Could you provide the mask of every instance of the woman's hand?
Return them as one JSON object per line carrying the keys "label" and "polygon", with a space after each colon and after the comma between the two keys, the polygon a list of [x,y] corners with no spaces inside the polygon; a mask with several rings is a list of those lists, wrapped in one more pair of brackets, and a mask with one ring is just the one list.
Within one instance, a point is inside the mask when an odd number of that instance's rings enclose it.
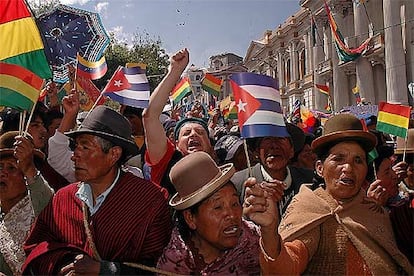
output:
{"label": "woman's hand", "polygon": [[277,228],[279,221],[275,198],[277,198],[279,193],[277,188],[273,187],[278,185],[276,184],[258,184],[255,178],[248,178],[244,184],[246,188],[244,201],[243,206],[243,211],[244,215],[254,222],[259,225],[263,228],[272,228],[273,231]]}

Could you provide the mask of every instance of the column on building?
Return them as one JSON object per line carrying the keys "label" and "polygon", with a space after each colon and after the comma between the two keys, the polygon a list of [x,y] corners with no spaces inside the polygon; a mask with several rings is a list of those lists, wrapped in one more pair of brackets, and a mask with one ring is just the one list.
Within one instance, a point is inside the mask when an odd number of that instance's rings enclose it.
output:
{"label": "column on building", "polygon": [[[406,59],[406,64],[408,64],[407,69],[407,83],[414,83],[414,42],[413,44],[414,38],[414,1],[404,1],[404,16],[403,21],[406,22],[405,31],[405,38],[407,50]],[[413,95],[409,97],[409,104],[414,107],[414,92]]]}
{"label": "column on building", "polygon": [[384,22],[385,46],[386,81],[387,89],[387,101],[390,102],[400,103],[406,105],[408,104],[408,92],[406,72],[406,65],[402,39],[401,30],[400,1],[392,0],[383,0]]}
{"label": "column on building", "polygon": [[[339,111],[345,106],[349,106],[349,95],[351,91],[349,87],[347,77],[345,71],[341,68],[339,66],[340,61],[335,47],[334,39],[331,35],[331,49],[332,53],[331,57],[332,65],[333,85],[330,90],[331,92],[331,99],[333,103],[333,107],[332,107],[334,111]],[[343,7],[340,3],[339,5],[335,6],[331,11],[340,30],[343,35],[351,33],[348,29],[347,31],[348,26],[344,23],[342,12]]]}
{"label": "column on building", "polygon": [[281,50],[277,53],[278,55],[277,63],[278,71],[279,88],[284,86],[285,85],[284,72],[283,60],[282,49],[279,49]]}
{"label": "column on building", "polygon": [[[316,40],[316,44],[312,46],[313,68],[313,76],[314,84],[320,84],[325,81],[323,79],[319,74],[318,69],[319,64],[325,60],[324,41],[321,41],[320,36],[321,35],[320,31],[323,30],[324,21],[326,21],[326,18],[321,18],[319,17],[314,19],[317,26],[319,34]],[[324,110],[326,102],[325,96],[320,93],[314,86],[313,88],[314,94],[315,96],[314,109],[319,110]]]}
{"label": "column on building", "polygon": [[[374,82],[372,68],[371,64],[367,58],[360,56],[356,61],[356,68],[357,84],[360,90],[360,95],[368,102],[377,103],[374,88]],[[365,11],[363,5],[359,5],[355,2],[353,3],[354,19],[354,23],[356,42],[356,47],[360,45],[364,41],[367,39],[369,31],[369,20]]]}
{"label": "column on building", "polygon": [[295,41],[292,41],[289,45],[290,60],[291,72],[290,77],[291,75],[291,82],[293,82],[297,80],[298,78],[297,74],[298,70],[298,66],[297,55],[296,51],[297,51],[295,43]]}

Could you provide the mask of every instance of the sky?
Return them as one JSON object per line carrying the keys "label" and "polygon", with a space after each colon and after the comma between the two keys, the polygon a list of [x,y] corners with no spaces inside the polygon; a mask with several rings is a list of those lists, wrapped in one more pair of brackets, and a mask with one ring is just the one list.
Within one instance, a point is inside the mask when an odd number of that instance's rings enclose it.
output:
{"label": "sky", "polygon": [[247,50],[252,40],[260,40],[263,36],[264,32],[269,29],[274,30],[288,18],[300,9],[299,0],[105,0],[101,1],[93,0],[61,0],[62,4],[99,13],[105,29],[109,32],[113,32],[119,40],[130,43],[134,33],[146,34],[155,39],[159,37],[162,43],[161,47],[170,55],[185,47],[190,50],[190,63],[198,67],[208,67],[210,56],[226,53],[233,53],[244,58]]}

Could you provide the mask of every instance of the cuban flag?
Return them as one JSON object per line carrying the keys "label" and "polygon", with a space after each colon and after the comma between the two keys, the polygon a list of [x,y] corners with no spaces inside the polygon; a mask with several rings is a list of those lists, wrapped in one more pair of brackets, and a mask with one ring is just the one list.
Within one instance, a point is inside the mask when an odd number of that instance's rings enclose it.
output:
{"label": "cuban flag", "polygon": [[105,88],[104,88],[103,92],[107,96],[121,104],[134,107],[144,108],[148,107],[150,94],[150,88],[149,83],[146,76],[146,70],[140,66],[128,67],[122,67],[120,66],[115,72]]}
{"label": "cuban flag", "polygon": [[241,131],[241,137],[248,138],[272,136],[277,137],[288,137],[290,136],[287,130],[284,119],[280,102],[280,93],[278,89],[278,84],[276,80],[268,76],[251,73],[238,73],[231,76],[231,84],[235,99],[238,115],[239,127]]}

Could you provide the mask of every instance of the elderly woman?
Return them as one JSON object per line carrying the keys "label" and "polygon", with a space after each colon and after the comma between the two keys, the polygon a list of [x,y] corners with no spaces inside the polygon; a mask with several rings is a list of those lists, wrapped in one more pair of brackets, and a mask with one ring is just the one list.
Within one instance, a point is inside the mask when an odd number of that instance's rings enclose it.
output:
{"label": "elderly woman", "polygon": [[39,150],[34,149],[31,140],[17,135],[18,131],[11,131],[3,134],[0,138],[0,243],[0,275],[20,275],[22,265],[26,257],[23,248],[23,243],[35,218],[46,205],[52,196],[53,192],[34,165],[34,158],[45,159],[44,154]]}
{"label": "elderly woman", "polygon": [[263,274],[273,274],[378,275],[412,274],[413,270],[407,259],[397,248],[388,215],[372,201],[366,198],[366,192],[361,187],[367,175],[367,153],[374,148],[376,141],[375,136],[363,130],[361,123],[355,116],[348,114],[340,114],[331,118],[325,123],[323,135],[312,142],[312,148],[318,156],[316,171],[324,180],[326,187],[320,187],[313,191],[304,185],[292,201],[278,228],[275,204],[251,179],[247,184],[244,213],[261,226],[261,258],[260,263]]}
{"label": "elderly woman", "polygon": [[230,275],[257,275],[260,271],[259,264],[258,229],[253,224],[242,219],[242,209],[236,189],[230,180],[235,171],[232,163],[218,167],[210,156],[204,152],[197,152],[186,156],[174,165],[170,173],[171,180],[177,191],[170,201],[170,205],[176,209],[177,225],[173,231],[171,239],[158,262],[157,268],[170,272],[187,275],[209,275],[213,274]]}

